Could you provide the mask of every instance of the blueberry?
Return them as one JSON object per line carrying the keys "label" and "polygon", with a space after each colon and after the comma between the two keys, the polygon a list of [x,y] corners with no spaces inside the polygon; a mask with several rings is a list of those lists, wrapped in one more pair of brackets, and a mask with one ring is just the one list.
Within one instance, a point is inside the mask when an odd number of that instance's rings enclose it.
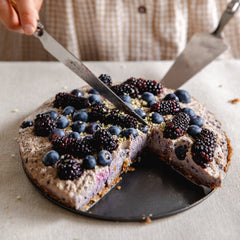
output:
{"label": "blueberry", "polygon": [[61,117],[56,121],[57,127],[58,128],[62,129],[66,128],[69,124],[69,119],[68,121],[67,117],[63,116]]}
{"label": "blueberry", "polygon": [[92,88],[88,90],[88,93],[91,94],[97,94],[98,96],[99,92],[98,91]]}
{"label": "blueberry", "polygon": [[138,136],[138,131],[134,128],[128,128],[124,130],[123,130],[121,134],[123,137],[129,138],[131,134],[134,138]]}
{"label": "blueberry", "polygon": [[148,129],[148,126],[144,124],[140,124],[138,127],[139,130],[144,133],[147,133]]}
{"label": "blueberry", "polygon": [[92,96],[91,94],[88,98],[89,102],[93,105],[100,103],[101,105],[102,101],[101,99],[98,95],[94,94]]}
{"label": "blueberry", "polygon": [[86,128],[86,132],[90,134],[92,134],[96,132],[97,130],[101,129],[101,128],[100,124],[96,122],[93,122],[89,124]]}
{"label": "blueberry", "polygon": [[186,103],[190,103],[191,102],[191,98],[190,94],[185,90],[179,89],[175,91],[174,94],[178,97],[180,102]]}
{"label": "blueberry", "polygon": [[83,96],[83,92],[82,92],[78,89],[74,89],[71,91],[71,95],[72,94],[78,97],[82,97]]}
{"label": "blueberry", "polygon": [[174,101],[179,102],[179,99],[175,94],[171,93],[169,94],[167,94],[164,98],[163,100],[176,100]]}
{"label": "blueberry", "polygon": [[47,152],[44,157],[43,160],[44,165],[47,166],[52,166],[58,161],[60,157],[58,153],[59,152],[57,152],[53,150],[52,150],[48,152]]}
{"label": "blueberry", "polygon": [[156,101],[154,100],[149,102],[148,103],[148,107],[152,107],[150,106],[156,103]]}
{"label": "blueberry", "polygon": [[58,115],[57,111],[53,110],[51,110],[46,112],[45,111],[44,115],[49,115],[50,118],[54,120],[56,120],[58,116]]}
{"label": "blueberry", "polygon": [[128,95],[121,95],[120,98],[126,103],[131,103],[131,97]]}
{"label": "blueberry", "polygon": [[69,115],[74,113],[75,109],[75,108],[71,106],[66,106],[68,107],[65,107],[63,111],[62,112],[62,113],[64,116]]}
{"label": "blueberry", "polygon": [[182,109],[183,112],[187,114],[191,117],[195,116],[195,112],[190,108],[186,108]]}
{"label": "blueberry", "polygon": [[70,132],[67,137],[70,138],[75,138],[79,140],[81,139],[81,137],[79,133],[77,132]]}
{"label": "blueberry", "polygon": [[128,105],[130,109],[133,109],[132,105],[130,103],[126,103],[126,105]]}
{"label": "blueberry", "polygon": [[80,121],[76,121],[71,125],[73,126],[71,126],[73,131],[80,132],[84,132],[86,128],[86,123]]}
{"label": "blueberry", "polygon": [[62,129],[56,128],[54,129],[53,130],[49,135],[49,139],[50,141],[56,138],[57,137],[64,137],[65,135],[65,133]]}
{"label": "blueberry", "polygon": [[175,149],[175,153],[178,159],[180,160],[184,160],[186,156],[186,154],[188,150],[186,145],[182,146],[180,146]]}
{"label": "blueberry", "polygon": [[153,123],[158,123],[159,124],[163,122],[164,122],[164,120],[162,116],[163,115],[158,114],[160,113],[155,112],[151,115],[151,119]]}
{"label": "blueberry", "polygon": [[192,125],[188,127],[187,132],[189,135],[193,137],[200,133],[202,130],[199,126],[195,125]]}
{"label": "blueberry", "polygon": [[25,128],[33,126],[33,122],[28,120],[27,121],[23,121],[22,125],[21,123],[21,128]]}
{"label": "blueberry", "polygon": [[200,116],[196,115],[190,118],[190,125],[196,125],[200,127],[202,127],[204,124],[204,119]]}
{"label": "blueberry", "polygon": [[106,150],[102,150],[98,153],[97,157],[97,161],[99,165],[104,166],[110,165],[110,164],[112,161],[112,157],[110,152]]}
{"label": "blueberry", "polygon": [[88,111],[85,109],[83,109],[79,111],[74,113],[73,116],[73,121],[80,121],[87,122],[88,120]]}
{"label": "blueberry", "polygon": [[108,128],[108,130],[112,135],[116,135],[117,136],[121,133],[121,129],[119,127],[115,126],[112,126]]}
{"label": "blueberry", "polygon": [[86,156],[83,160],[83,168],[88,169],[94,169],[97,163],[95,157],[91,155]]}
{"label": "blueberry", "polygon": [[148,92],[144,92],[142,95],[142,98],[143,100],[148,102],[155,101],[154,95],[152,93]]}
{"label": "blueberry", "polygon": [[142,118],[144,119],[146,116],[146,112],[144,110],[140,109],[135,109],[134,111]]}

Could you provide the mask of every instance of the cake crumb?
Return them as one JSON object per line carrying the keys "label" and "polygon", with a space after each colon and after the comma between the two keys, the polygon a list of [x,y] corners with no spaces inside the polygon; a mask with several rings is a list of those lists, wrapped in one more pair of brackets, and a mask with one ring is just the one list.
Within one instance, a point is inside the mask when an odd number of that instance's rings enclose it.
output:
{"label": "cake crumb", "polygon": [[16,198],[17,200],[21,200],[22,198],[19,194]]}
{"label": "cake crumb", "polygon": [[19,112],[19,109],[16,108],[11,111],[15,113]]}
{"label": "cake crumb", "polygon": [[121,188],[121,186],[117,186],[117,189],[120,190]]}
{"label": "cake crumb", "polygon": [[151,218],[150,217],[146,217],[145,222],[149,224],[151,222]]}
{"label": "cake crumb", "polygon": [[64,85],[66,86],[63,86],[63,89],[66,90],[68,89],[68,86]]}
{"label": "cake crumb", "polygon": [[151,214],[150,212],[149,217],[152,217],[152,213]]}
{"label": "cake crumb", "polygon": [[220,85],[218,87],[220,88],[224,85]]}
{"label": "cake crumb", "polygon": [[135,171],[135,168],[133,167],[129,167],[129,169],[128,170],[132,172],[133,171]]}
{"label": "cake crumb", "polygon": [[125,64],[121,64],[120,67],[124,69],[128,68],[127,67]]}
{"label": "cake crumb", "polygon": [[240,100],[239,98],[236,98],[232,100],[230,100],[228,101],[232,104],[237,104]]}
{"label": "cake crumb", "polygon": [[15,156],[15,154],[11,154],[11,157],[14,158]]}
{"label": "cake crumb", "polygon": [[4,209],[7,211],[8,211],[9,207],[7,205]]}
{"label": "cake crumb", "polygon": [[143,221],[144,219],[145,221],[146,217],[143,213],[142,218]]}

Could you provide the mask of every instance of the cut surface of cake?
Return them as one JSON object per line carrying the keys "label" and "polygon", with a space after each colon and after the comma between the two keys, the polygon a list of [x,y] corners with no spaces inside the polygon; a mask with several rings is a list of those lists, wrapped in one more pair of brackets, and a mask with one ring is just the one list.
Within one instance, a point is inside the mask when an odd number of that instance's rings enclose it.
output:
{"label": "cut surface of cake", "polygon": [[19,138],[20,152],[24,169],[28,176],[38,187],[52,198],[72,208],[85,211],[110,190],[112,186],[119,182],[121,173],[132,170],[131,165],[141,153],[146,148],[155,153],[166,163],[192,181],[199,185],[203,185],[212,188],[220,187],[225,176],[230,162],[231,150],[229,141],[218,120],[205,107],[184,90],[174,90],[165,88],[159,83],[153,80],[130,78],[124,82],[113,86],[110,76],[102,74],[99,78],[106,84],[142,117],[148,123],[147,127],[139,123],[136,119],[118,110],[109,102],[98,94],[96,90],[85,87],[81,89],[75,89],[69,93],[58,93],[55,97],[48,100],[23,122],[19,131]]}

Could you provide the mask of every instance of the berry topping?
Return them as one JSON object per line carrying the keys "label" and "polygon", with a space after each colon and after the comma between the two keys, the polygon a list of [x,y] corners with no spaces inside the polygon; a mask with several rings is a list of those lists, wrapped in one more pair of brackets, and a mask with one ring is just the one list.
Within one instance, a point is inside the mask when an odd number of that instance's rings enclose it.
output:
{"label": "berry topping", "polygon": [[101,128],[100,124],[96,122],[93,122],[89,124],[86,128],[86,132],[90,134],[92,134],[96,132],[97,130],[101,129]]}
{"label": "berry topping", "polygon": [[21,125],[21,128],[25,128],[33,126],[33,122],[28,120],[27,121],[23,121]]}
{"label": "berry topping", "polygon": [[73,121],[80,121],[87,122],[89,117],[88,116],[88,111],[86,109],[82,109],[79,111],[74,113],[73,116]]}
{"label": "berry topping", "polygon": [[56,120],[58,116],[58,115],[57,111],[53,110],[49,110],[51,111],[48,111],[42,114],[47,115],[51,118],[51,119]]}
{"label": "berry topping", "polygon": [[175,139],[182,136],[183,135],[186,128],[187,128],[190,121],[190,118],[186,113],[180,112],[172,119],[172,121],[167,124],[164,131],[164,137],[166,138]]}
{"label": "berry topping", "polygon": [[71,94],[76,96],[77,97],[82,97],[83,96],[83,92],[78,89],[73,89],[71,92]]}
{"label": "berry topping", "polygon": [[93,94],[89,96],[88,99],[91,104],[92,105],[101,104],[102,102],[101,98],[97,95],[95,94]]}
{"label": "berry topping", "polygon": [[195,116],[195,112],[190,108],[183,108],[182,111],[183,112],[187,114],[191,117],[194,117]]}
{"label": "berry topping", "polygon": [[86,123],[84,122],[79,121],[75,121],[72,125],[71,127],[73,131],[80,132],[78,133],[82,132],[85,132],[86,127]]}
{"label": "berry topping", "polygon": [[100,80],[108,86],[112,86],[112,80],[110,76],[106,74],[101,74],[99,77]]}
{"label": "berry topping", "polygon": [[94,94],[98,95],[100,93],[98,91],[93,88],[89,89],[88,92],[90,94]]}
{"label": "berry topping", "polygon": [[190,103],[191,101],[191,95],[185,90],[179,89],[175,91],[174,94],[178,97],[180,102],[185,103]]}
{"label": "berry topping", "polygon": [[184,160],[186,156],[186,154],[188,150],[187,146],[185,145],[183,146],[179,146],[175,149],[175,153],[178,159],[180,160]]}
{"label": "berry topping", "polygon": [[134,111],[142,118],[144,119],[146,116],[146,112],[144,110],[140,109],[135,109]]}
{"label": "berry topping", "polygon": [[169,94],[167,94],[164,98],[163,100],[176,100],[174,101],[179,102],[179,99],[175,94],[171,93]]}
{"label": "berry topping", "polygon": [[97,161],[99,165],[104,166],[110,165],[110,164],[112,161],[112,156],[110,152],[105,150],[103,150],[99,152],[97,156]]}
{"label": "berry topping", "polygon": [[79,178],[83,173],[83,171],[79,162],[73,156],[69,155],[66,155],[58,162],[57,167],[57,171],[58,177],[62,180],[74,180]]}
{"label": "berry topping", "polygon": [[80,134],[77,132],[70,132],[67,137],[70,138],[74,138],[80,140],[81,138]]}
{"label": "berry topping", "polygon": [[144,92],[142,95],[142,99],[147,102],[150,102],[155,101],[155,98],[153,94],[149,92]]}
{"label": "berry topping", "polygon": [[56,124],[54,120],[49,117],[51,116],[44,114],[38,114],[36,117],[35,121],[34,119],[34,130],[37,136],[47,136],[51,133],[54,128],[56,128]]}
{"label": "berry topping", "polygon": [[64,116],[69,115],[74,113],[75,109],[75,108],[71,106],[66,106],[68,107],[65,107],[63,111],[62,112],[62,113]]}
{"label": "berry topping", "polygon": [[195,137],[195,141],[191,148],[193,159],[196,163],[197,164],[204,168],[207,167],[207,164],[212,161],[213,161],[213,158],[216,145],[216,137],[215,133],[207,129],[202,129],[201,133],[197,134]]}
{"label": "berry topping", "polygon": [[157,112],[161,114],[162,115],[174,114],[178,113],[181,109],[179,103],[174,100],[164,100],[158,103],[156,103],[150,106],[152,107],[150,108],[151,112]]}
{"label": "berry topping", "polygon": [[141,124],[138,126],[138,130],[139,130],[144,133],[147,133],[148,129],[148,126],[143,124]]}
{"label": "berry topping", "polygon": [[196,125],[200,127],[202,127],[204,124],[204,119],[200,116],[196,115],[192,117],[191,118],[190,125]]}
{"label": "berry topping", "polygon": [[68,106],[72,106],[76,109],[88,108],[87,107],[89,106],[89,102],[87,98],[82,97],[78,97],[72,94],[61,92],[63,93],[58,93],[55,98],[54,103],[54,107],[58,108],[60,107],[64,108]]}
{"label": "berry topping", "polygon": [[57,137],[64,137],[65,135],[65,133],[62,129],[57,128],[53,129],[53,130],[49,135],[49,140],[51,141]]}
{"label": "berry topping", "polygon": [[118,96],[122,95],[127,94],[131,97],[136,98],[138,96],[139,92],[137,88],[135,86],[123,83],[122,84],[116,85],[111,87],[111,90],[117,94]]}
{"label": "berry topping", "polygon": [[158,114],[160,113],[155,112],[153,114],[152,112],[151,119],[153,123],[155,123],[159,124],[163,122],[164,122],[164,120],[162,116],[163,115]]}
{"label": "berry topping", "polygon": [[67,117],[63,116],[61,117],[56,121],[57,127],[58,128],[62,129],[66,128],[69,124],[69,119],[68,121]]}
{"label": "berry topping", "polygon": [[137,137],[138,136],[138,132],[137,129],[133,128],[128,128],[124,130],[123,130],[121,134],[123,136],[121,137],[126,137],[127,139],[131,136],[133,136],[133,138]]}
{"label": "berry topping", "polygon": [[91,112],[89,113],[89,117],[90,121],[94,121],[98,120],[103,123],[107,123],[107,118],[106,118],[109,112],[109,109],[104,106],[106,105],[102,104],[98,104],[91,107]]}
{"label": "berry topping", "polygon": [[201,133],[202,130],[199,126],[195,125],[190,125],[187,130],[187,132],[189,135],[193,137],[200,133]]}
{"label": "berry topping", "polygon": [[98,151],[104,149],[109,151],[110,152],[111,152],[116,149],[118,145],[116,140],[113,137],[110,132],[104,129],[99,129],[101,130],[96,131],[93,136],[93,141],[94,139],[95,146]]}
{"label": "berry topping", "polygon": [[59,152],[57,152],[53,150],[52,150],[48,152],[47,152],[44,157],[43,160],[44,165],[47,166],[52,166],[58,161],[60,157],[58,153]]}
{"label": "berry topping", "polygon": [[131,103],[131,97],[128,95],[120,95],[119,97],[126,103]]}
{"label": "berry topping", "polygon": [[112,127],[109,127],[108,131],[113,135],[119,136],[120,132],[121,134],[121,129],[119,127],[115,126],[110,126]]}
{"label": "berry topping", "polygon": [[95,157],[91,155],[87,155],[83,160],[83,168],[86,169],[94,169],[96,165],[97,164],[96,159]]}

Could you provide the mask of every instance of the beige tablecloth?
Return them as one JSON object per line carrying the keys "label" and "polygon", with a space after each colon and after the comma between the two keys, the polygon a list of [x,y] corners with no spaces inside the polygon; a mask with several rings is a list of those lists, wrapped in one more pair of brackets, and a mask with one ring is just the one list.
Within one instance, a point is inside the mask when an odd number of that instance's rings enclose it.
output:
{"label": "beige tablecloth", "polygon": [[[70,90],[85,84],[60,63],[0,63],[0,190],[0,239],[80,239],[142,239],[146,240],[151,239],[177,240],[181,239],[240,239],[240,157],[239,152],[240,133],[239,129],[240,121],[240,104],[230,104],[229,100],[240,97],[240,61],[228,61],[226,62],[216,62],[212,64],[186,84],[183,87],[191,92],[194,97],[206,104],[207,108],[216,114],[217,118],[222,122],[223,126],[231,140],[234,151],[231,167],[222,187],[206,200],[194,208],[177,215],[153,221],[149,224],[143,223],[122,223],[97,220],[75,214],[61,208],[55,205],[45,198],[34,188],[25,175],[21,165],[16,138],[18,131],[18,127],[24,118],[49,97],[55,95],[58,91]],[[111,75],[115,81],[122,81],[131,76],[160,80],[170,65],[170,62],[140,62],[136,63],[88,62],[87,64],[96,74],[107,73]]]}

